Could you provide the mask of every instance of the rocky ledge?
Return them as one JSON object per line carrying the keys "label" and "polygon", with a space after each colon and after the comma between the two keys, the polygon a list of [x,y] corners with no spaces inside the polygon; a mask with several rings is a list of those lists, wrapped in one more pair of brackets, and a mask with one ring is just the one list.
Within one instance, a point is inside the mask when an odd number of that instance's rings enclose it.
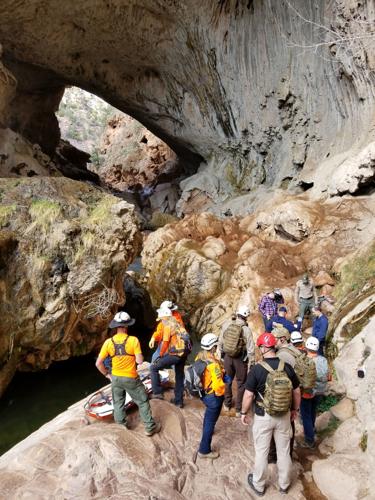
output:
{"label": "rocky ledge", "polygon": [[36,177],[29,179],[0,179],[0,297],[1,324],[0,329],[0,395],[16,370],[40,369],[48,367],[51,362],[90,352],[102,340],[107,328],[107,319],[120,304],[124,303],[123,279],[127,267],[139,251],[141,242],[134,206],[85,184],[61,177],[53,178]]}

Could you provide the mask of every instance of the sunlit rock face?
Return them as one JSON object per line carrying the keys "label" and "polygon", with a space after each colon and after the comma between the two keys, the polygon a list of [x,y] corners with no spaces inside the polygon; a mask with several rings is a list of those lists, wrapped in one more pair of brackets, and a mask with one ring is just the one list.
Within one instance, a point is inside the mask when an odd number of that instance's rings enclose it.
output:
{"label": "sunlit rock face", "polygon": [[[19,83],[13,104],[5,113],[7,123],[33,141],[40,143],[47,152],[57,144],[59,132],[53,117],[64,85],[72,84],[97,94],[121,110],[138,119],[195,167],[204,159],[200,172],[184,184],[183,200],[201,196],[200,206],[249,192],[259,185],[292,187],[301,183],[304,190],[311,187],[319,193],[353,193],[373,182],[372,156],[364,150],[372,139],[374,102],[371,75],[374,65],[373,37],[366,36],[366,26],[370,26],[374,15],[367,3],[287,1],[189,1],[158,3],[151,1],[124,0],[93,6],[89,0],[76,1],[37,0],[28,4],[4,0],[0,8],[0,39],[3,45],[5,63],[13,72]],[[344,181],[341,166],[344,161],[351,161],[352,181]],[[371,162],[364,175],[358,175],[358,166],[364,161]]]}
{"label": "sunlit rock face", "polygon": [[40,369],[48,367],[51,362],[90,352],[100,343],[107,331],[108,319],[124,300],[123,281],[126,268],[139,251],[141,240],[134,206],[85,184],[64,178],[35,177],[31,179],[0,179],[1,204],[0,211],[0,291],[1,298],[0,353],[1,366],[0,375],[0,393],[4,390],[15,370]]}
{"label": "sunlit rock face", "polygon": [[186,217],[176,224],[169,224],[149,235],[144,243],[142,261],[147,273],[149,290],[155,304],[169,297],[174,300],[188,313],[188,317],[195,332],[200,335],[210,331],[218,332],[224,320],[230,316],[240,303],[251,307],[250,322],[256,336],[263,326],[256,308],[262,294],[277,287],[282,289],[291,318],[298,314],[298,307],[294,300],[294,290],[296,282],[305,271],[309,271],[323,294],[331,294],[333,282],[331,276],[337,263],[345,256],[373,240],[375,236],[374,218],[375,212],[374,197],[349,198],[324,203],[310,201],[306,194],[292,197],[280,191],[259,210],[247,217],[221,219],[208,212]]}

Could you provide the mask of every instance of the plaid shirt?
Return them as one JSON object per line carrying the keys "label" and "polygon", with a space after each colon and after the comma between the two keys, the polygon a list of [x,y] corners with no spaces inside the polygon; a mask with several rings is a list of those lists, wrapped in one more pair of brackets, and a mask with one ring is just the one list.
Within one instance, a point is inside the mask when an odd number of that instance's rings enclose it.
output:
{"label": "plaid shirt", "polygon": [[268,295],[264,295],[261,300],[261,301],[259,305],[259,310],[263,316],[268,316],[272,317],[276,315],[278,306],[277,302],[273,299],[271,299]]}

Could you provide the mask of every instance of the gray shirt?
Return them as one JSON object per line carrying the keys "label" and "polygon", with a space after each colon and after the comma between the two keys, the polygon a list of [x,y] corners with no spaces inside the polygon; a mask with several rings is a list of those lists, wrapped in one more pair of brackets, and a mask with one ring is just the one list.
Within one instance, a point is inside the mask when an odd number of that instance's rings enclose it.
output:
{"label": "gray shirt", "polygon": [[[235,323],[242,326],[242,333],[245,341],[246,347],[246,360],[252,365],[255,361],[255,347],[253,337],[251,330],[245,321],[241,318],[236,317]],[[223,323],[219,337],[218,348],[219,356],[223,350],[223,336],[224,332],[232,322],[232,320],[228,320]]]}
{"label": "gray shirt", "polygon": [[308,299],[312,297],[313,297],[315,302],[317,301],[317,296],[316,289],[314,284],[311,279],[306,285],[303,281],[304,280],[299,280],[296,285],[295,295],[295,299],[297,303],[302,299]]}

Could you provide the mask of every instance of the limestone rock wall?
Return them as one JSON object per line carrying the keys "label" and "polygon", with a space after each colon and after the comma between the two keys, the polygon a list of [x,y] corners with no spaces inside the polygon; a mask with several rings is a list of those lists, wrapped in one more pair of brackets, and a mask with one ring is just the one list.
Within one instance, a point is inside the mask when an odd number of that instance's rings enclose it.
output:
{"label": "limestone rock wall", "polygon": [[124,301],[123,281],[126,268],[139,251],[141,242],[134,206],[102,192],[88,185],[63,178],[35,177],[31,179],[0,179],[0,297],[1,324],[0,329],[0,393],[2,393],[16,369],[24,370],[47,368],[52,361],[88,353],[100,343],[107,331],[108,319]]}
{"label": "limestone rock wall", "polygon": [[[3,0],[0,9],[0,39],[3,44],[6,64],[23,83],[15,101],[21,104],[11,110],[8,118],[14,127],[26,134],[36,133],[43,148],[51,147],[56,136],[47,116],[41,118],[35,130],[28,125],[38,109],[50,112],[61,84],[74,84],[100,96],[116,107],[139,120],[194,166],[205,160],[198,175],[184,185],[185,200],[200,194],[216,203],[228,197],[245,193],[262,183],[268,186],[295,186],[301,183],[303,188],[314,186],[317,192],[352,192],[373,182],[373,168],[349,189],[341,187],[342,180],[331,176],[342,162],[359,155],[373,138],[373,91],[374,39],[371,26],[374,19],[373,2],[283,0],[276,2],[270,0],[186,1],[156,3],[152,1],[124,0],[94,6],[90,0],[80,1],[37,0],[27,4],[9,0]],[[22,102],[29,111],[25,119],[19,120]],[[43,136],[47,126],[51,130]]]}

